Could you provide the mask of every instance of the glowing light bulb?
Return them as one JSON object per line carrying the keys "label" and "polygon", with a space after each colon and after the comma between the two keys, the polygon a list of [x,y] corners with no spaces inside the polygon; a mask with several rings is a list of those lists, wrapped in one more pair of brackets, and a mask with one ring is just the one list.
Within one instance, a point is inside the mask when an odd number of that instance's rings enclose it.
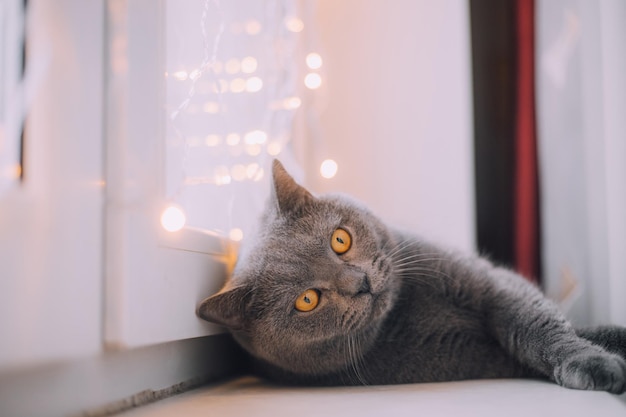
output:
{"label": "glowing light bulb", "polygon": [[180,81],[184,81],[188,79],[188,74],[186,71],[182,70],[181,71],[177,71],[171,75],[175,78]]}
{"label": "glowing light bulb", "polygon": [[250,163],[246,168],[246,174],[249,180],[250,179],[254,179],[258,174],[261,169],[258,163]]}
{"label": "glowing light bulb", "polygon": [[310,73],[305,76],[304,83],[307,88],[312,89],[316,89],[320,87],[322,83],[322,80],[320,75],[316,73]]}
{"label": "glowing light bulb", "polygon": [[246,21],[245,30],[249,35],[256,35],[261,32],[262,27],[261,23],[256,20],[249,20],[247,23]]}
{"label": "glowing light bulb", "polygon": [[231,170],[231,174],[232,178],[236,181],[242,181],[246,179],[246,167],[241,164],[237,164],[233,166]]}
{"label": "glowing light bulb", "polygon": [[240,93],[244,91],[246,87],[246,81],[242,78],[236,78],[231,81],[230,86],[230,91],[234,93]]}
{"label": "glowing light bulb", "polygon": [[211,101],[204,103],[203,107],[203,111],[210,114],[215,114],[219,113],[220,107],[219,109],[219,104],[216,102],[209,102]]}
{"label": "glowing light bulb", "polygon": [[15,163],[15,164],[7,166],[6,166],[4,170],[0,171],[0,178],[4,177],[11,180],[18,179],[21,177],[22,173],[22,167],[19,163]]}
{"label": "glowing light bulb", "polygon": [[234,241],[238,242],[242,240],[243,238],[243,231],[239,228],[234,228],[230,230],[229,234],[229,238]]}
{"label": "glowing light bulb", "polygon": [[283,102],[283,107],[288,110],[294,110],[300,107],[301,105],[301,99],[298,97],[293,96],[295,97],[289,97],[284,99]]}
{"label": "glowing light bulb", "polygon": [[259,144],[264,144],[267,140],[267,135],[268,134],[263,131],[259,130],[253,130],[255,131],[248,132],[245,136],[244,140],[246,144],[250,145]]}
{"label": "glowing light bulb", "polygon": [[250,145],[246,145],[246,147],[245,149],[247,154],[251,156],[257,156],[260,154],[261,150],[261,146],[257,144],[252,144]]}
{"label": "glowing light bulb", "polygon": [[172,205],[164,210],[160,218],[162,227],[169,232],[175,232],[181,230],[185,225],[186,221],[186,217],[182,209],[176,206]]}
{"label": "glowing light bulb", "polygon": [[268,144],[267,149],[267,153],[272,156],[277,156],[282,151],[282,147],[280,143],[278,142],[272,142]]}
{"label": "glowing light bulb", "polygon": [[220,61],[215,61],[211,66],[212,69],[214,74],[219,74],[222,72],[223,68],[223,63]]}
{"label": "glowing light bulb", "polygon": [[217,135],[211,134],[212,135],[208,135],[205,139],[205,142],[206,146],[210,147],[214,147],[220,144],[221,142],[221,137]]}
{"label": "glowing light bulb", "polygon": [[335,161],[331,159],[328,159],[323,161],[320,167],[320,172],[322,176],[323,177],[327,179],[333,178],[337,173],[338,169],[338,165]]}
{"label": "glowing light bulb", "polygon": [[241,64],[239,60],[233,58],[233,59],[228,60],[225,65],[225,71],[229,74],[235,74],[241,71]]}
{"label": "glowing light bulb", "polygon": [[304,24],[300,18],[294,16],[290,16],[285,19],[285,25],[286,27],[289,31],[297,33],[302,31],[304,27]]}
{"label": "glowing light bulb", "polygon": [[14,163],[13,169],[11,169],[13,176],[14,179],[17,179],[21,177],[22,175],[22,165],[18,163],[16,163],[15,165]]}
{"label": "glowing light bulb", "polygon": [[254,72],[257,70],[258,64],[257,60],[253,57],[248,56],[248,57],[243,58],[241,62],[241,71],[244,73],[249,74]]}
{"label": "glowing light bulb", "polygon": [[235,133],[231,133],[226,136],[226,143],[230,146],[235,146],[239,144],[241,140],[241,138],[239,134]]}
{"label": "glowing light bulb", "polygon": [[218,166],[215,170],[215,183],[218,185],[227,185],[231,183],[231,181],[230,170],[225,166]]}
{"label": "glowing light bulb", "polygon": [[202,73],[199,69],[195,69],[189,74],[189,78],[193,81],[195,81],[200,77]]}
{"label": "glowing light bulb", "polygon": [[263,85],[263,81],[258,77],[250,77],[246,82],[246,91],[251,93],[260,91],[262,89]]}
{"label": "glowing light bulb", "polygon": [[226,139],[226,143],[230,146],[234,146],[238,145],[241,139],[240,137],[241,136],[236,133],[231,133],[227,135]]}
{"label": "glowing light bulb", "polygon": [[309,53],[306,57],[306,62],[307,66],[311,69],[317,69],[321,68],[323,62],[321,57],[319,54],[315,53]]}

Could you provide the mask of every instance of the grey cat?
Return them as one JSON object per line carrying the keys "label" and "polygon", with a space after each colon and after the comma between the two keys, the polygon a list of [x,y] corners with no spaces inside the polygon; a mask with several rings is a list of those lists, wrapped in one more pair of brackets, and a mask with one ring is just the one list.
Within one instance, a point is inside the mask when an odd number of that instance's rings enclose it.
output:
{"label": "grey cat", "polygon": [[614,326],[575,331],[552,302],[545,298],[537,288],[512,271],[499,267],[480,257],[464,255],[429,243],[418,237],[388,227],[361,205],[341,196],[316,197],[295,182],[278,161],[273,162],[273,194],[262,218],[262,226],[257,240],[246,256],[239,260],[232,278],[220,292],[204,300],[198,308],[198,316],[229,328],[235,339],[253,357],[256,371],[266,378],[282,383],[316,385],[392,384],[487,378],[533,377],[548,378],[565,387],[623,393],[626,388],[626,329]]}

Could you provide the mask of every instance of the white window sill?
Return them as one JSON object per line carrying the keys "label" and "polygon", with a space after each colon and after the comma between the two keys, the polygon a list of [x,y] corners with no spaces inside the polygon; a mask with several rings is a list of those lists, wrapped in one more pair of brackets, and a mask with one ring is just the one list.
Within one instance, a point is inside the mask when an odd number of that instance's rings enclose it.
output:
{"label": "white window sill", "polygon": [[444,416],[517,417],[561,415],[587,417],[591,415],[601,415],[605,417],[623,416],[626,412],[626,395],[617,396],[602,392],[593,392],[570,390],[545,381],[525,380],[487,380],[388,386],[327,388],[289,388],[266,385],[254,378],[242,378],[223,384],[202,388],[124,413],[123,417],[161,417],[178,415],[190,417],[211,415],[222,416],[269,416],[273,417],[312,416],[395,416]]}

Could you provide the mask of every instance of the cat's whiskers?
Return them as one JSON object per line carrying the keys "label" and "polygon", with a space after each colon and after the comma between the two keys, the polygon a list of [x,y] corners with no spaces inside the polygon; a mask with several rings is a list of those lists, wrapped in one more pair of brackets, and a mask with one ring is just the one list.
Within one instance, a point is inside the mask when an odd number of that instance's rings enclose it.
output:
{"label": "cat's whiskers", "polygon": [[433,280],[426,279],[422,277],[414,275],[401,275],[402,280],[409,283],[410,284],[414,284],[425,285],[433,289],[434,290],[441,290],[440,286],[437,285],[437,281],[433,282]]}
{"label": "cat's whiskers", "polygon": [[407,265],[415,263],[417,261],[423,262],[434,261],[445,261],[441,253],[432,252],[422,252],[410,254],[400,257],[395,257],[415,242],[408,239],[407,240],[400,242],[390,253],[385,255],[391,260],[391,264],[394,270]]}
{"label": "cat's whiskers", "polygon": [[362,345],[362,339],[359,335],[355,335],[355,339],[357,343],[359,355],[358,356],[358,360],[360,367],[360,372],[363,376],[362,381],[363,385],[369,385],[368,379],[367,367],[365,364],[365,360],[363,352],[364,351]]}
{"label": "cat's whiskers", "polygon": [[366,385],[366,382],[361,373],[361,355],[362,353],[357,338],[358,336],[353,333],[353,328],[358,320],[356,316],[356,311],[350,311],[352,313],[346,312],[342,320],[346,335],[344,341],[344,349],[343,349],[345,358],[347,375],[350,379],[350,383],[356,385]]}
{"label": "cat's whiskers", "polygon": [[415,243],[413,240],[409,239],[404,239],[406,240],[402,241],[395,246],[387,256],[391,258]]}
{"label": "cat's whiskers", "polygon": [[425,265],[407,265],[400,268],[394,270],[395,273],[399,275],[405,275],[408,273],[419,272],[423,272],[430,273],[434,277],[439,278],[443,277],[451,281],[453,280],[451,276],[445,272],[440,269],[436,269]]}
{"label": "cat's whiskers", "polygon": [[[409,282],[427,285],[434,289],[439,289],[436,283],[440,283],[440,279],[444,278],[451,281],[452,279],[447,273],[429,263],[435,261],[442,261],[443,257],[432,257],[439,254],[424,253],[420,253],[397,259],[393,263],[393,272],[405,280]],[[426,279],[430,277],[434,279]]]}
{"label": "cat's whiskers", "polygon": [[[436,259],[429,258],[425,259],[419,259],[415,260],[392,264],[392,265],[395,271],[404,267],[418,265],[423,266],[427,266],[427,264],[426,263],[433,260],[438,260]],[[432,269],[436,269],[436,265],[432,265]]]}
{"label": "cat's whiskers", "polygon": [[348,357],[349,363],[352,370],[357,381],[360,385],[368,385],[366,381],[361,372],[362,361],[360,345],[358,341],[358,336],[348,335],[347,337]]}
{"label": "cat's whiskers", "polygon": [[397,258],[393,259],[395,265],[396,264],[410,260],[416,260],[424,262],[429,261],[445,261],[445,258],[441,256],[437,253],[417,253],[419,254],[408,255],[401,258]]}
{"label": "cat's whiskers", "polygon": [[440,275],[445,277],[450,278],[446,273],[438,269],[433,268],[423,265],[408,265],[400,268],[395,269],[394,272],[398,275],[406,274],[408,272],[427,272],[434,276]]}
{"label": "cat's whiskers", "polygon": [[349,378],[351,385],[356,385],[356,381],[354,380],[354,376],[357,372],[354,372],[354,367],[352,358],[351,343],[351,336],[347,334],[344,344],[344,352],[345,360],[347,367],[347,374]]}
{"label": "cat's whiskers", "polygon": [[445,261],[445,258],[441,257],[440,254],[434,253],[420,253],[416,254],[405,256],[401,258],[393,259],[392,266],[395,273],[401,270],[405,270],[409,267],[419,266],[419,267],[431,269],[434,272],[443,272],[425,263],[436,261],[440,262]]}
{"label": "cat's whiskers", "polygon": [[357,382],[359,379],[359,375],[357,367],[356,367],[354,358],[355,352],[354,354],[353,340],[351,335],[349,335],[348,338],[348,357],[350,365],[354,375],[355,378],[356,376]]}
{"label": "cat's whiskers", "polygon": [[394,242],[390,239],[386,241],[384,245],[380,248],[379,252],[384,253],[387,248],[388,245],[393,242],[395,246],[391,249],[392,253],[397,253],[398,251],[403,249],[407,247],[411,244],[413,243],[412,240],[407,238],[399,242]]}

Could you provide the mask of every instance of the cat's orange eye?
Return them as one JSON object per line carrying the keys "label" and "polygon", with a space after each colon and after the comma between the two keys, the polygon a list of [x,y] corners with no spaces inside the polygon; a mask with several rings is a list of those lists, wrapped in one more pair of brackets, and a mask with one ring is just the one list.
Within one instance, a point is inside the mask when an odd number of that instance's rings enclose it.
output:
{"label": "cat's orange eye", "polygon": [[331,247],[335,253],[340,254],[344,254],[350,249],[351,245],[351,237],[347,231],[338,227],[333,233],[331,240]]}
{"label": "cat's orange eye", "polygon": [[318,291],[314,289],[308,289],[298,296],[295,302],[295,307],[297,311],[304,312],[308,312],[313,310],[319,305],[320,295]]}

